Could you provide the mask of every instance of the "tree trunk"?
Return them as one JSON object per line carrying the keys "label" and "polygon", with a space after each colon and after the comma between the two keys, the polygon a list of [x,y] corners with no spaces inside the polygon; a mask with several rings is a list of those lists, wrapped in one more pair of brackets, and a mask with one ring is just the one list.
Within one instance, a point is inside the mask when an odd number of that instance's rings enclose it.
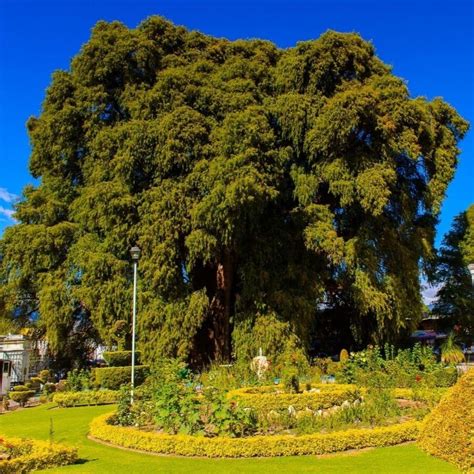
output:
{"label": "tree trunk", "polygon": [[231,319],[234,313],[235,295],[235,263],[233,254],[229,251],[224,251],[217,263],[204,265],[196,268],[192,277],[193,287],[197,289],[205,288],[209,301],[209,310],[205,320],[195,336],[193,346],[189,358],[190,365],[196,368],[201,368],[214,361],[221,362],[228,362],[231,358]]}
{"label": "tree trunk", "polygon": [[228,362],[231,357],[231,317],[233,313],[234,300],[233,295],[233,276],[234,271],[232,257],[229,251],[226,251],[223,256],[222,261],[217,264],[215,271],[215,291],[210,303],[210,314],[212,322],[212,327],[213,359],[220,362]]}

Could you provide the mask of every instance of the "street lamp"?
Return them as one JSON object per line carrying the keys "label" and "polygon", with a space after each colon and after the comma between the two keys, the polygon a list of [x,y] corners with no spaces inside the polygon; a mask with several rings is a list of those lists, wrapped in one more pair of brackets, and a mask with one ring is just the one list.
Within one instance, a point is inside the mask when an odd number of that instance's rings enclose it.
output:
{"label": "street lamp", "polygon": [[473,286],[474,286],[474,263],[472,263],[468,265],[468,268],[470,272]]}
{"label": "street lamp", "polygon": [[135,246],[130,249],[130,253],[132,258],[134,271],[133,292],[133,305],[132,328],[132,349],[131,372],[131,405],[134,401],[135,370],[135,338],[136,316],[136,310],[137,288],[137,268],[138,262],[140,255],[140,248],[137,246]]}

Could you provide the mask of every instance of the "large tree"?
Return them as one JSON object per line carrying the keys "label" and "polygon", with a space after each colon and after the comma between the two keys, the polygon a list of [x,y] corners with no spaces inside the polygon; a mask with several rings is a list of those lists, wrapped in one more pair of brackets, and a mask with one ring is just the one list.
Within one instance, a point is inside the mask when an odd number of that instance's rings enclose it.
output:
{"label": "large tree", "polygon": [[474,263],[474,203],[466,210],[455,217],[451,229],[444,237],[437,261],[437,269],[434,280],[440,287],[432,312],[441,316],[448,327],[457,326],[464,339],[474,342],[474,290],[468,265]]}
{"label": "large tree", "polygon": [[250,329],[256,314],[277,314],[304,343],[319,305],[342,307],[358,321],[374,329],[366,336],[377,340],[393,338],[408,319],[415,321],[421,313],[419,268],[432,257],[434,226],[445,191],[455,171],[459,141],[467,130],[467,123],[441,99],[410,98],[405,82],[392,74],[391,69],[376,57],[373,46],[357,35],[331,32],[283,51],[265,40],[227,41],[177,27],[159,17],[151,17],[133,30],[117,22],[99,22],[67,71],[55,71],[40,116],[27,122],[32,145],[30,171],[41,183],[27,188],[15,214],[20,224],[6,230],[2,244],[3,303],[11,310],[36,311],[54,348],[60,351],[66,333],[81,321],[90,320],[106,345],[127,345],[129,338],[131,287],[129,248],[137,242],[143,250],[140,266],[139,343],[147,358],[167,355],[188,357],[196,362],[230,358],[232,328],[245,323]]}

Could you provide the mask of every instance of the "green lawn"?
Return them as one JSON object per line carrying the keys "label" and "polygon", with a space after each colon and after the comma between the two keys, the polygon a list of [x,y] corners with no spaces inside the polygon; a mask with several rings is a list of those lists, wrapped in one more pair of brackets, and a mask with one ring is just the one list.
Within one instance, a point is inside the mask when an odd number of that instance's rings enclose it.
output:
{"label": "green lawn", "polygon": [[31,408],[0,416],[0,433],[5,435],[45,439],[49,437],[50,419],[53,420],[54,440],[78,447],[81,464],[47,471],[65,473],[100,473],[125,474],[158,472],[163,473],[278,473],[301,472],[359,474],[389,474],[450,473],[459,472],[456,468],[445,462],[429,456],[424,453],[413,444],[401,446],[368,450],[359,453],[341,454],[324,457],[307,456],[266,459],[226,459],[218,460],[181,458],[149,455],[130,452],[98,444],[86,438],[89,422],[96,416],[111,410],[111,406],[59,409],[50,404],[35,408]]}

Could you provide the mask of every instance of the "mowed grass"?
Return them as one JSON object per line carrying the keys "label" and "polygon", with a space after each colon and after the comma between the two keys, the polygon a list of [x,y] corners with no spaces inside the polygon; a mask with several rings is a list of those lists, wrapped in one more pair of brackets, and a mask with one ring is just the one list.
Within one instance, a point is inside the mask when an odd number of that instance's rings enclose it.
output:
{"label": "mowed grass", "polygon": [[73,473],[139,474],[148,473],[266,473],[302,473],[309,472],[321,474],[337,473],[352,474],[386,474],[455,473],[459,472],[455,467],[443,461],[427,455],[413,444],[384,448],[373,449],[320,457],[310,456],[250,459],[193,459],[180,457],[156,456],[127,451],[99,444],[87,439],[87,434],[90,421],[95,417],[111,410],[111,406],[70,408],[58,409],[52,403],[38,407],[30,408],[0,416],[0,435],[44,439],[48,439],[52,420],[54,440],[77,447],[81,459],[80,464],[49,470],[44,472]]}

